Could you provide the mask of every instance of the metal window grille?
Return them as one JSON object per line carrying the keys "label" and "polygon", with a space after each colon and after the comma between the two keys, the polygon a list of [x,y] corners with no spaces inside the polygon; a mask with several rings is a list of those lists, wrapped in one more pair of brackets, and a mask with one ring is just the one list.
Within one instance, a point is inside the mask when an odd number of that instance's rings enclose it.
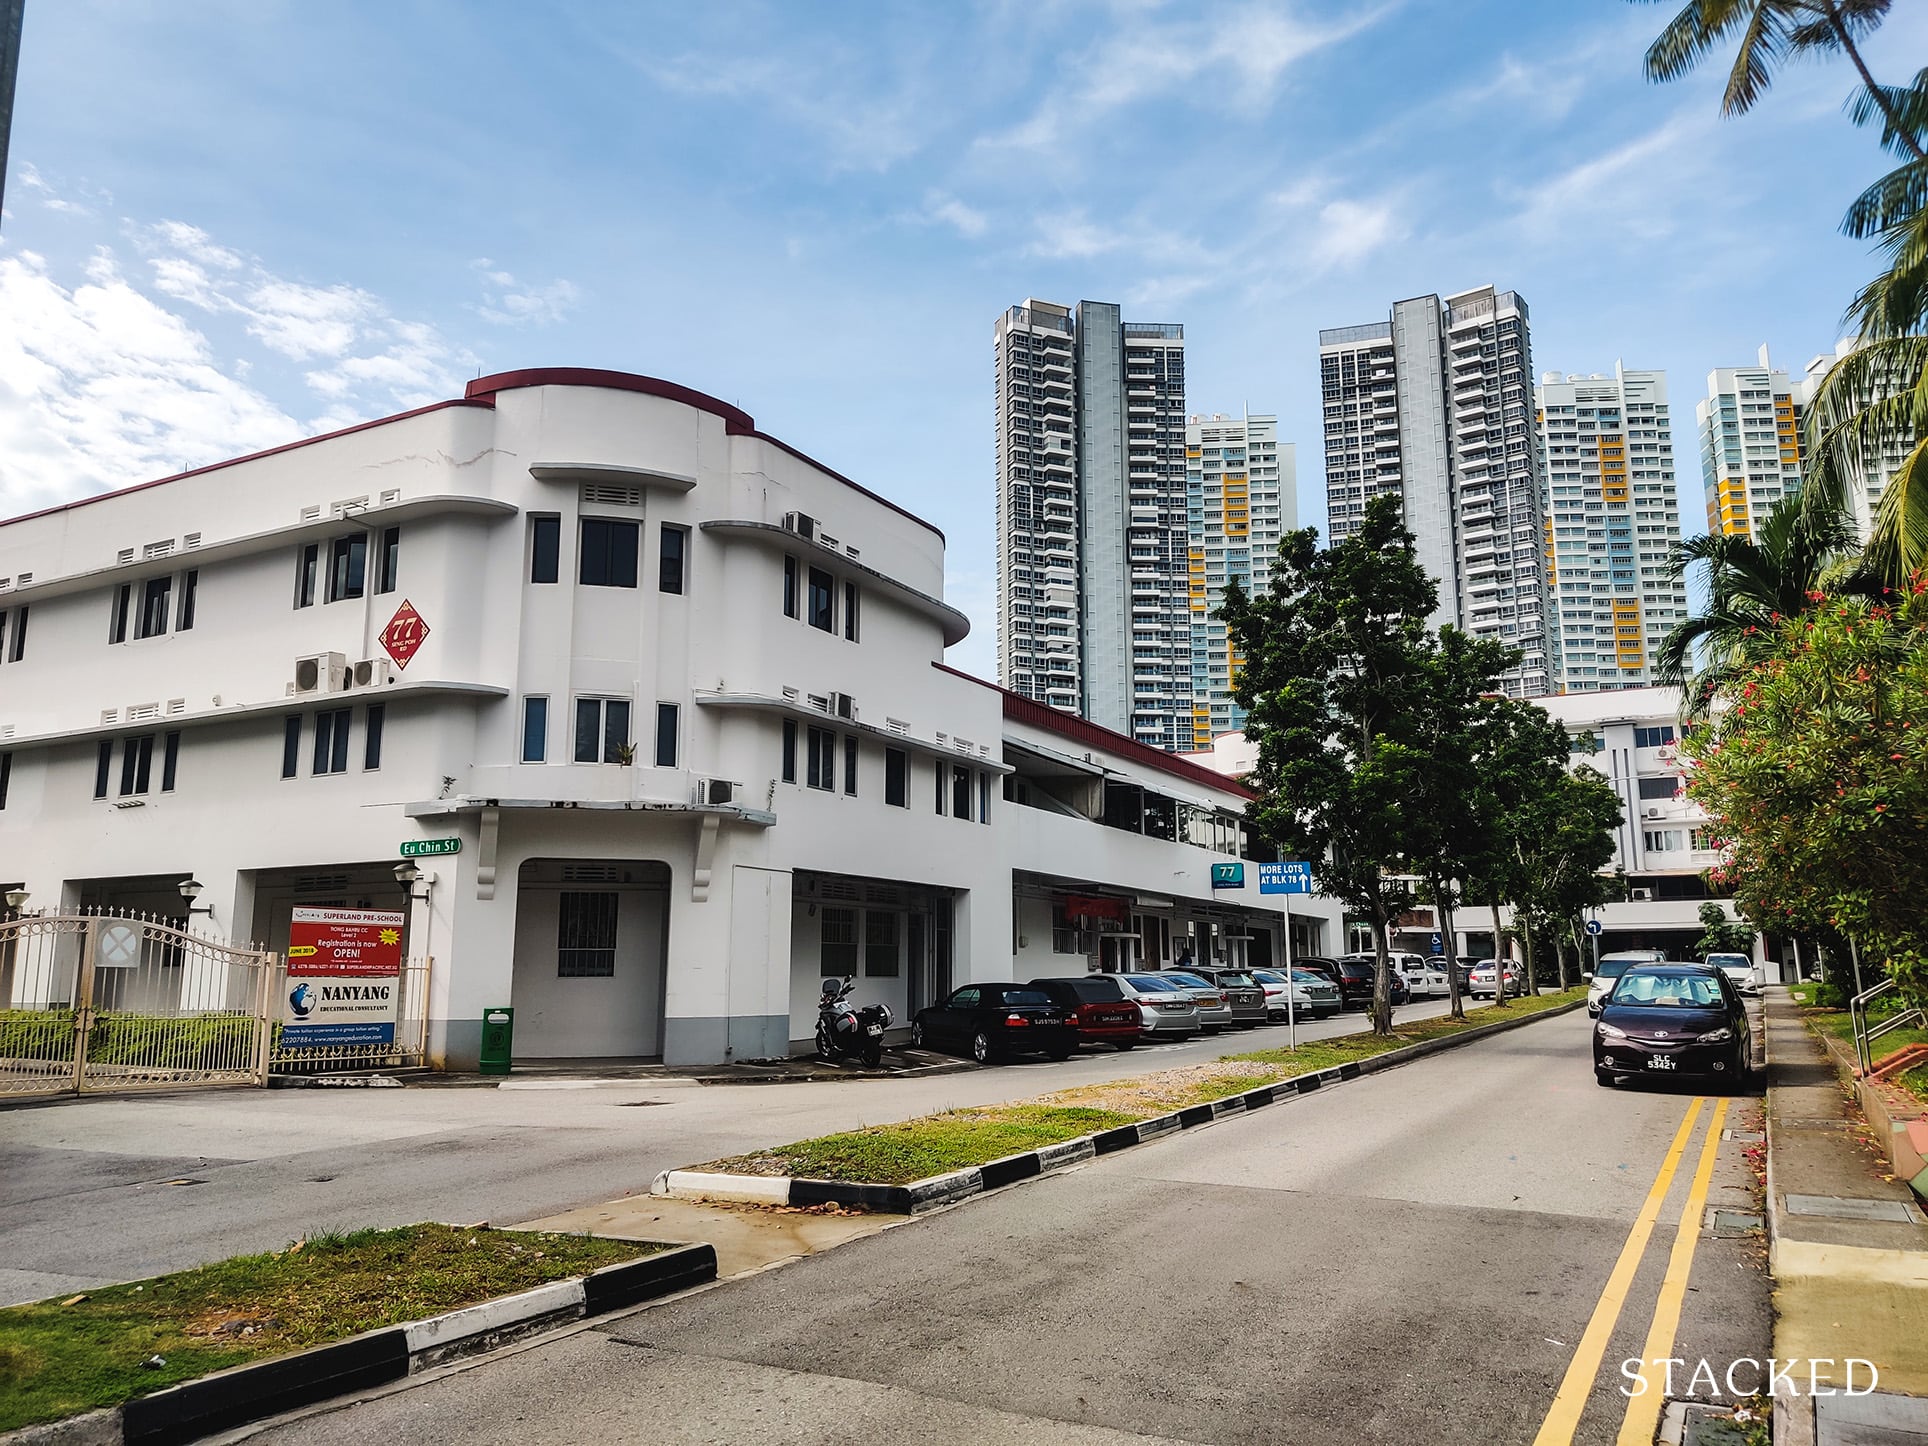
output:
{"label": "metal window grille", "polygon": [[558,934],[558,977],[614,977],[619,894],[613,891],[565,892],[559,896]]}

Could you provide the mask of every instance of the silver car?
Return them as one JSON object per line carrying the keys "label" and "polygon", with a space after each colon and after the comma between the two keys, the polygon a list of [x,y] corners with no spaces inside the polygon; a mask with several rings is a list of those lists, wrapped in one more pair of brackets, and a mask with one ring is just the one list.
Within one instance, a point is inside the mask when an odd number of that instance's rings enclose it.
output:
{"label": "silver car", "polygon": [[1209,1032],[1229,1027],[1234,1023],[1233,1012],[1226,992],[1199,976],[1185,971],[1174,970],[1162,972],[1159,976],[1189,993],[1198,1005],[1201,1025]]}
{"label": "silver car", "polygon": [[1190,991],[1159,975],[1127,974],[1116,976],[1123,992],[1138,1005],[1143,1023],[1143,1034],[1148,1037],[1189,1037],[1201,1032],[1202,1024],[1198,1005]]}
{"label": "silver car", "polygon": [[1711,953],[1704,958],[1703,963],[1721,971],[1743,996],[1759,996],[1762,991],[1762,972],[1760,967],[1749,955],[1738,953]]}
{"label": "silver car", "polygon": [[1253,1027],[1267,1023],[1270,1017],[1266,995],[1262,985],[1248,971],[1225,969],[1193,969],[1182,972],[1218,989],[1225,997],[1233,1022],[1243,1027]]}

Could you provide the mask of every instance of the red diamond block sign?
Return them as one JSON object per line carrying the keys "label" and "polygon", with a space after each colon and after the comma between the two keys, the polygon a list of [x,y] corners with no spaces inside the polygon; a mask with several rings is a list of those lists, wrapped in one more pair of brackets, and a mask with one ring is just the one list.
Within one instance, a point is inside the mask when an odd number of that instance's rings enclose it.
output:
{"label": "red diamond block sign", "polygon": [[404,668],[421,647],[431,629],[409,601],[405,600],[380,635],[379,640],[398,667]]}

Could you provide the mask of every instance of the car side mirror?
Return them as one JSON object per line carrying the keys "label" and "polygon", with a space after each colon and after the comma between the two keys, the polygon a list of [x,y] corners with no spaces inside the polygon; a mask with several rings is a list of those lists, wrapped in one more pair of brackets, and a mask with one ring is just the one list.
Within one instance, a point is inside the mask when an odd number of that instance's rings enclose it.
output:
{"label": "car side mirror", "polygon": [[1583,982],[1589,982],[1593,980],[1594,976],[1592,972],[1588,971],[1583,971],[1581,977]]}

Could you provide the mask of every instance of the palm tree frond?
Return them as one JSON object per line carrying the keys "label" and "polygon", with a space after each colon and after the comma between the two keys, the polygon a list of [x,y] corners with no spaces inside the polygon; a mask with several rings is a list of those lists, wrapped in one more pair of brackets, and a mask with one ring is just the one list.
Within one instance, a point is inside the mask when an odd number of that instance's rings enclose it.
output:
{"label": "palm tree frond", "polygon": [[1649,47],[1645,56],[1645,69],[1649,79],[1657,83],[1666,83],[1684,76],[1696,67],[1727,34],[1746,20],[1746,7],[1742,0],[1688,0],[1685,5]]}
{"label": "palm tree frond", "polygon": [[1918,573],[1928,568],[1928,437],[1916,443],[1885,486],[1877,506],[1867,550],[1869,570],[1884,586],[1899,588],[1910,585]]}

